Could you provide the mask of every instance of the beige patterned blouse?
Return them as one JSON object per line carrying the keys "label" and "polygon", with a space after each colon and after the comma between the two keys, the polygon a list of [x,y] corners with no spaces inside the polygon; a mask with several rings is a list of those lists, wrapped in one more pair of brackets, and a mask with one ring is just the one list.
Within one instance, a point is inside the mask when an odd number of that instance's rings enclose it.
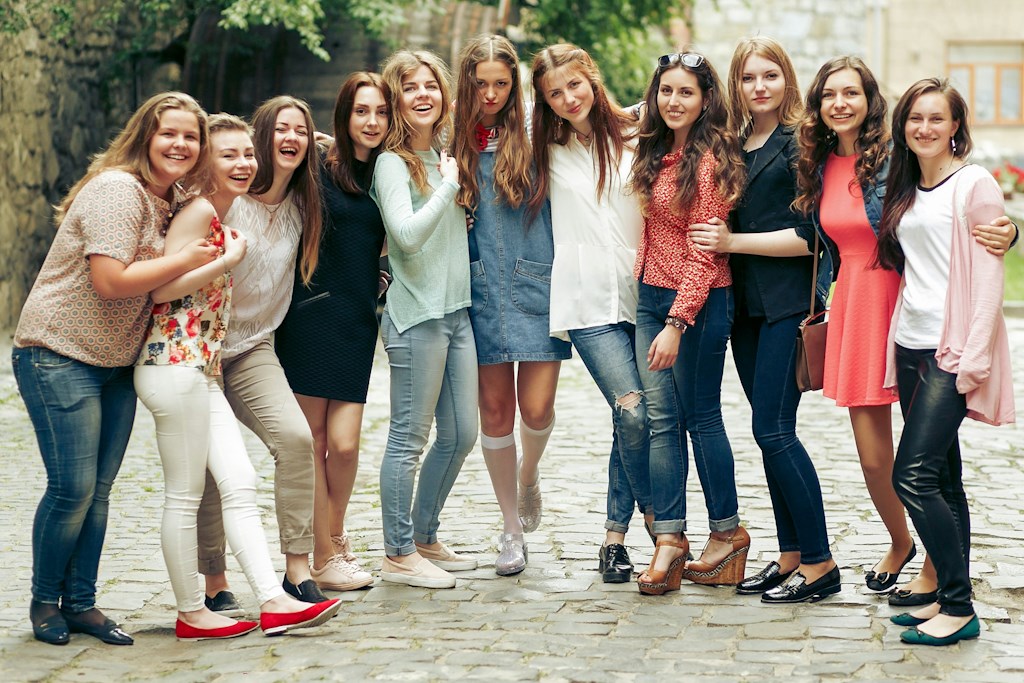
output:
{"label": "beige patterned blouse", "polygon": [[14,341],[16,347],[40,346],[84,363],[100,367],[129,367],[135,362],[148,323],[151,306],[148,295],[117,299],[102,299],[92,286],[89,255],[109,256],[127,265],[162,256],[164,248],[163,230],[171,210],[170,204],[149,192],[135,176],[123,171],[109,170],[100,173],[81,188],[57,232],[37,279],[22,310]]}

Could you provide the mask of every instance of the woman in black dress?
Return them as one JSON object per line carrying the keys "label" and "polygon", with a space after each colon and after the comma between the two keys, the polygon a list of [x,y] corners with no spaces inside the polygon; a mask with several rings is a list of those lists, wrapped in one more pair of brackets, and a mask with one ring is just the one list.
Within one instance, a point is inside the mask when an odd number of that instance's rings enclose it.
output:
{"label": "woman in black dress", "polygon": [[311,575],[322,589],[351,590],[370,585],[373,577],[359,566],[344,528],[344,519],[357,471],[361,424],[377,337],[378,264],[385,236],[382,219],[375,203],[367,193],[378,148],[388,129],[388,94],[379,74],[355,72],[341,85],[334,112],[334,138],[325,159],[320,179],[325,210],[325,225],[316,269],[307,282],[298,271],[290,310],[276,334],[276,349],[289,382],[310,425],[314,440],[315,484],[313,530],[315,547]]}

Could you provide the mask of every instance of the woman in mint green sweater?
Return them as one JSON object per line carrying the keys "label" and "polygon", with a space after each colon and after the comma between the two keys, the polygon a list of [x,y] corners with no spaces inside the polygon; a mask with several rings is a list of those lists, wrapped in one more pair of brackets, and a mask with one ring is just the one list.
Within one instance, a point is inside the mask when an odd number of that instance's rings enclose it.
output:
{"label": "woman in mint green sweater", "polygon": [[[387,236],[389,258],[394,276],[380,328],[391,371],[391,423],[380,475],[385,554],[380,577],[385,581],[431,588],[452,588],[456,579],[448,572],[476,569],[476,561],[458,555],[436,539],[440,512],[465,459],[475,442],[477,430],[477,361],[474,339],[467,310],[471,303],[466,213],[454,200],[460,184],[457,162],[444,151],[435,151],[442,133],[450,127],[450,73],[441,59],[429,52],[402,50],[389,57],[382,74],[391,92],[392,124],[375,167],[371,195],[381,210]],[[435,417],[437,436],[423,463],[414,500],[412,491],[417,467]]]}

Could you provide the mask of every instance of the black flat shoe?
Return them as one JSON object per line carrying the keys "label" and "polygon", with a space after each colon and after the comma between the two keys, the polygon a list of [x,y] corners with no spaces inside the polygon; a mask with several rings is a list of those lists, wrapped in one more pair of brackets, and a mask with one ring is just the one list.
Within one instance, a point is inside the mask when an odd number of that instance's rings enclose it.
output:
{"label": "black flat shoe", "polygon": [[761,601],[770,604],[787,604],[805,602],[816,602],[841,591],[841,579],[838,567],[834,568],[814,582],[808,583],[802,573],[795,571],[787,582],[761,595]]}
{"label": "black flat shoe", "polygon": [[49,605],[32,600],[30,606],[30,619],[35,639],[48,644],[57,645],[66,645],[69,641],[69,631],[66,621],[56,605]]}
{"label": "black flat shoe", "polygon": [[867,588],[873,591],[880,592],[886,591],[892,588],[896,583],[902,570],[916,555],[916,545],[912,544],[912,546],[906,557],[896,572],[882,572],[876,573],[873,568],[865,574],[865,581]]}
{"label": "black flat shoe", "polygon": [[764,569],[752,576],[745,579],[736,586],[736,592],[740,594],[759,594],[772,589],[784,583],[794,572],[781,572],[781,566],[776,562],[772,560]]}
{"label": "black flat shoe", "polygon": [[290,595],[300,601],[310,603],[320,603],[329,600],[322,592],[316,582],[312,579],[308,579],[297,585],[291,583],[285,575],[282,584],[282,588]]}
{"label": "black flat shoe", "polygon": [[132,637],[123,631],[117,623],[101,614],[98,615],[103,619],[102,623],[94,623],[80,619],[82,615],[95,611],[100,612],[95,608],[79,614],[74,614],[61,610],[70,633],[81,633],[93,636],[105,643],[115,645],[133,645],[134,641]]}
{"label": "black flat shoe", "polygon": [[217,613],[226,617],[236,618],[244,615],[244,610],[240,605],[231,591],[225,590],[221,590],[213,597],[205,596],[204,603],[207,609]]}
{"label": "black flat shoe", "polygon": [[599,565],[598,570],[602,575],[602,582],[607,583],[625,583],[631,581],[634,567],[624,546],[620,544],[610,544],[599,549]]}
{"label": "black flat shoe", "polygon": [[916,593],[909,590],[898,590],[889,595],[888,600],[888,605],[896,607],[908,607],[929,605],[937,601],[937,591],[926,592],[922,593]]}

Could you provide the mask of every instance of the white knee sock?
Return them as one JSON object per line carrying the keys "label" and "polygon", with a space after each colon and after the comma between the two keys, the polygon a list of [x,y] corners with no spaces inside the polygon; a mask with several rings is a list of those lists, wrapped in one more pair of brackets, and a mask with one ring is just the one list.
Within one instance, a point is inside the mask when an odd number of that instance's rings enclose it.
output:
{"label": "white knee sock", "polygon": [[546,427],[539,430],[533,430],[520,419],[520,435],[523,455],[520,470],[520,481],[529,484],[536,483],[539,477],[538,469],[539,463],[542,457],[555,423],[555,419],[553,415],[551,421]]}
{"label": "white knee sock", "polygon": [[517,502],[516,444],[513,434],[493,438],[482,433],[480,440],[485,461],[496,497],[503,516],[503,529],[505,533],[522,533],[522,526],[518,516]]}

